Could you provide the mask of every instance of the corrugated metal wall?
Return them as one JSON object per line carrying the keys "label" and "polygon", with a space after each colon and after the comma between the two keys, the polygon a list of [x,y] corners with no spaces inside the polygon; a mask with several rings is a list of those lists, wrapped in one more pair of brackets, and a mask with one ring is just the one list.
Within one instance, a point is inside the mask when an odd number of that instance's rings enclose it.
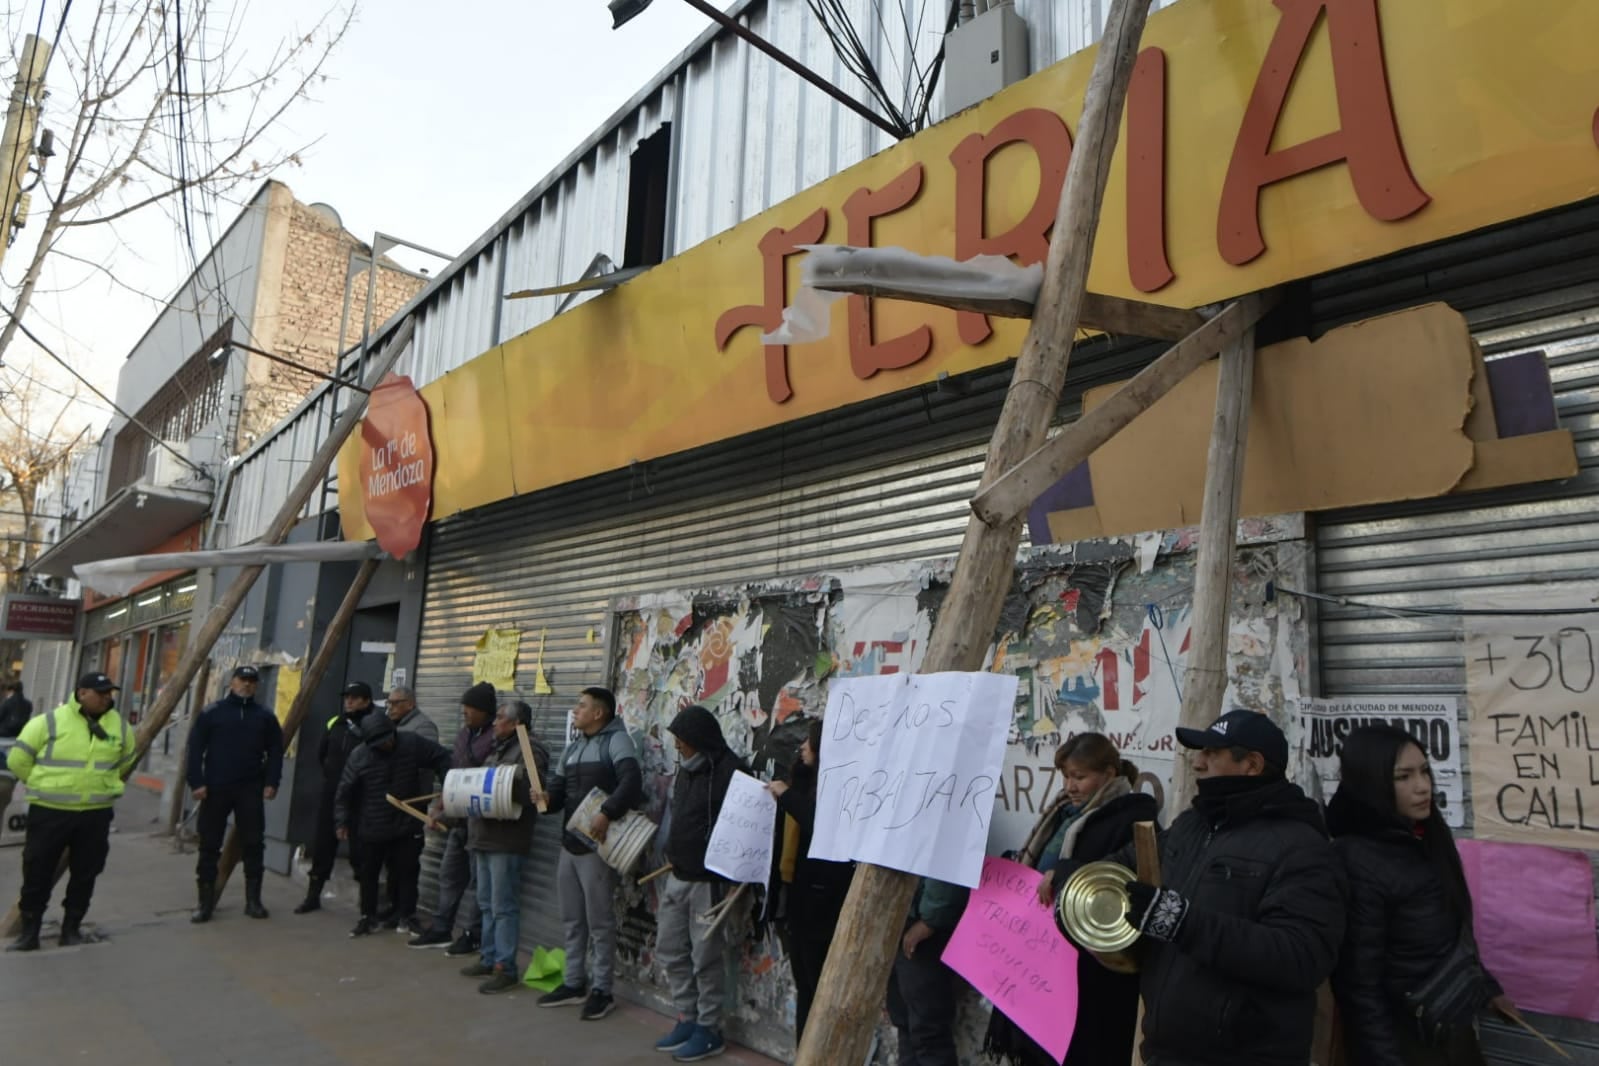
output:
{"label": "corrugated metal wall", "polygon": [[[1568,482],[1322,516],[1316,537],[1320,592],[1396,608],[1451,604],[1467,590],[1512,590],[1599,579],[1599,256],[1598,202],[1490,231],[1443,246],[1418,250],[1316,281],[1311,288],[1318,326],[1429,300],[1443,300],[1465,313],[1487,357],[1541,349],[1549,361],[1561,426],[1574,434],[1582,469]],[[1321,680],[1324,694],[1465,693],[1462,623],[1458,618],[1399,619],[1366,609],[1323,605],[1319,613]],[[1493,1025],[1484,1031],[1496,1063],[1553,1062],[1547,1050],[1525,1033]],[[1538,1024],[1553,1030],[1579,1061],[1599,1062],[1599,1026],[1549,1018]]]}

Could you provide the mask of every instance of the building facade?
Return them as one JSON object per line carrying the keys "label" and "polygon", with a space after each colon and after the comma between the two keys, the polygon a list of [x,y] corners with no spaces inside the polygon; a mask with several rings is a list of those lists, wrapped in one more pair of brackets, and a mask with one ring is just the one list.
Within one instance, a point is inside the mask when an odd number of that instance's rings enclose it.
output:
{"label": "building facade", "polygon": [[[689,701],[712,707],[734,746],[767,772],[782,772],[835,677],[916,669],[932,630],[1025,324],[855,297],[834,308],[831,335],[811,344],[765,343],[799,288],[803,244],[899,245],[926,255],[1042,258],[1105,6],[1096,0],[1033,0],[978,15],[1022,18],[1033,75],[897,144],[717,31],[708,33],[504,216],[380,331],[414,315],[417,339],[401,363],[432,411],[431,521],[421,548],[402,562],[388,672],[402,671],[447,734],[487,649],[512,650],[512,687],[532,702],[543,737],[559,748],[569,705],[591,683],[614,688],[645,759],[649,814],[661,815],[674,766],[665,725]],[[1272,714],[1296,746],[1295,778],[1325,797],[1319,730],[1336,716],[1431,717],[1448,742],[1433,754],[1461,836],[1599,852],[1582,821],[1508,807],[1497,781],[1468,650],[1493,636],[1472,606],[1496,600],[1577,608],[1593,593],[1590,526],[1599,504],[1591,436],[1599,355],[1599,269],[1590,252],[1599,212],[1599,145],[1575,43],[1593,38],[1599,14],[1575,4],[1536,22],[1493,0],[1460,0],[1447,13],[1390,0],[1327,4],[1181,0],[1151,16],[1096,247],[1094,291],[1192,308],[1280,288],[1282,309],[1262,327],[1257,398],[1230,623],[1229,700]],[[989,851],[1013,849],[1056,788],[1050,758],[1058,741],[1085,728],[1109,732],[1162,796],[1169,788],[1193,594],[1195,489],[1211,401],[1198,378],[1036,504],[988,666],[1021,676]],[[292,474],[325,436],[336,392],[320,388],[243,458],[222,538],[237,544],[259,534]],[[738,951],[733,1033],[776,1055],[789,1048],[792,1000],[779,939],[762,932]],[[1163,350],[1136,338],[1092,337],[1077,345],[1057,418],[1068,424]],[[666,994],[653,952],[653,890],[621,898],[628,995],[660,1006]],[[734,5],[750,27],[824,71],[835,62],[799,0]],[[524,883],[524,946],[561,943],[552,876],[559,831],[543,821]],[[368,539],[369,455],[352,439],[331,482],[343,536]],[[1599,1050],[1599,1008],[1580,1004],[1537,1012],[1537,1023],[1579,1057]],[[519,295],[591,274],[597,256],[647,270],[598,295]],[[1529,1036],[1489,1023],[1494,1062],[1535,1061]],[[629,261],[643,217],[658,221],[659,264]],[[873,48],[903,58],[903,29],[874,24]],[[975,1002],[961,1020],[968,1049],[982,1029]],[[1587,785],[1547,783],[1568,805]]]}

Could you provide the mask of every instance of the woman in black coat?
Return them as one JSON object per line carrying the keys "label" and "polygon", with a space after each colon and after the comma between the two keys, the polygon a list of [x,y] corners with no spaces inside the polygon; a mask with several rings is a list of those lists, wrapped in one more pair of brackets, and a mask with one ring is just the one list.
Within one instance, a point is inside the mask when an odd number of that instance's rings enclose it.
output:
{"label": "woman in black coat", "polygon": [[[1366,1066],[1479,1066],[1484,1062],[1476,1031],[1476,1011],[1490,1007],[1513,1017],[1515,1010],[1499,985],[1475,959],[1471,898],[1453,837],[1434,802],[1434,782],[1425,752],[1407,732],[1386,725],[1356,728],[1344,741],[1339,787],[1328,808],[1328,826],[1348,874],[1350,894],[1344,945],[1333,982],[1351,1062]],[[1459,944],[1472,956],[1467,966],[1479,970],[1475,1008],[1441,1031],[1425,1035],[1406,999],[1444,965]]]}
{"label": "woman in black coat", "polygon": [[[1045,873],[1039,888],[1040,901],[1052,907],[1056,893],[1076,869],[1087,863],[1104,859],[1132,842],[1134,823],[1157,820],[1159,806],[1153,796],[1133,791],[1138,771],[1103,734],[1087,733],[1073,737],[1056,751],[1055,764],[1064,789],[1041,815],[1018,860]],[[1064,1066],[1098,1066],[1131,1062],[1137,1015],[1138,977],[1110,972],[1086,952],[1078,953],[1078,1003],[1076,1023]],[[984,1048],[1015,1066],[1054,1066],[1058,1062],[996,1008],[992,1013]]]}
{"label": "woman in black coat", "polygon": [[808,858],[814,826],[817,795],[817,769],[822,736],[822,719],[815,719],[791,769],[788,782],[774,781],[768,786],[776,798],[780,814],[792,819],[797,832],[795,869],[786,895],[788,944],[791,969],[796,987],[796,1044],[803,1033],[836,925],[849,889],[855,866],[853,862],[837,862]]}

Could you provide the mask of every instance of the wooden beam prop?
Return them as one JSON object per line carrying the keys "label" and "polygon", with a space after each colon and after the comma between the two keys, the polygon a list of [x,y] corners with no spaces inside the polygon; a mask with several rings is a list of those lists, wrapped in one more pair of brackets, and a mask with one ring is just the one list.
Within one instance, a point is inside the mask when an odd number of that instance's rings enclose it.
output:
{"label": "wooden beam prop", "polygon": [[[543,788],[526,726],[519,723],[517,727],[517,736],[529,777],[532,792],[536,795],[543,796]],[[547,798],[541,798],[536,803],[537,810],[541,813],[547,812],[548,807]]]}
{"label": "wooden beam prop", "polygon": [[[362,597],[379,568],[381,560],[376,556],[362,562],[328,626],[321,644],[301,678],[301,685],[282,724],[284,750],[289,749],[308,715],[315,695],[350,627]],[[215,894],[219,898],[242,854],[237,829],[230,829],[219,863]]]}
{"label": "wooden beam prop", "polygon": [[1220,314],[1206,322],[1140,372],[1103,403],[1090,410],[977,494],[972,503],[973,511],[988,525],[998,525],[1023,517],[1038,496],[1165,395],[1212,356],[1240,340],[1278,302],[1276,292],[1248,296],[1228,305]]}
{"label": "wooden beam prop", "polygon": [[[989,448],[984,479],[993,480],[1042,445],[1058,404],[1080,319],[1095,236],[1130,77],[1151,0],[1113,0],[1086,93],[1078,133],[1057,215],[1037,307]],[[835,942],[851,945],[849,951],[829,953],[812,1012],[829,1024],[807,1026],[796,1057],[796,1066],[833,1066],[864,1061],[878,1019],[891,966],[899,951],[904,919],[919,879],[911,874],[863,863],[859,864],[835,933]],[[1021,535],[1020,520],[992,527],[973,516],[969,521],[954,574],[922,667],[925,672],[980,670],[1013,573]]]}
{"label": "wooden beam prop", "polygon": [[[922,256],[897,248],[868,248],[830,244],[813,250],[805,261],[805,279],[816,290],[914,302],[1008,318],[1031,318],[1036,310],[1038,288],[1017,277],[1018,284],[1007,286],[985,267],[942,257]],[[1201,312],[1086,292],[1081,312],[1080,325],[1105,332],[1170,340],[1180,340],[1201,326],[1206,318]]]}
{"label": "wooden beam prop", "polygon": [[[1227,684],[1227,653],[1232,579],[1255,360],[1255,337],[1253,329],[1222,353],[1217,385],[1216,408],[1209,446],[1198,544],[1190,645],[1182,694],[1179,726],[1199,729],[1219,715]],[[1174,810],[1183,811],[1191,802],[1196,787],[1187,759],[1178,758],[1174,770]]]}

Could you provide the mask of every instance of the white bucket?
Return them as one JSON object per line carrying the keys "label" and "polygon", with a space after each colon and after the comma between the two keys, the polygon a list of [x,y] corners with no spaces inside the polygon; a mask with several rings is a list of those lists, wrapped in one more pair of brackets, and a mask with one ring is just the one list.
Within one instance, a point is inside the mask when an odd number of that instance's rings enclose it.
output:
{"label": "white bucket", "polygon": [[655,824],[638,811],[631,811],[609,825],[605,841],[596,845],[590,832],[592,820],[608,797],[601,789],[594,788],[579,806],[567,823],[567,829],[587,840],[606,863],[624,875],[631,871],[654,839],[657,829]]}
{"label": "white bucket", "polygon": [[476,817],[500,820],[517,819],[521,813],[521,806],[514,798],[516,766],[450,770],[446,776],[442,796],[445,815],[453,818]]}

